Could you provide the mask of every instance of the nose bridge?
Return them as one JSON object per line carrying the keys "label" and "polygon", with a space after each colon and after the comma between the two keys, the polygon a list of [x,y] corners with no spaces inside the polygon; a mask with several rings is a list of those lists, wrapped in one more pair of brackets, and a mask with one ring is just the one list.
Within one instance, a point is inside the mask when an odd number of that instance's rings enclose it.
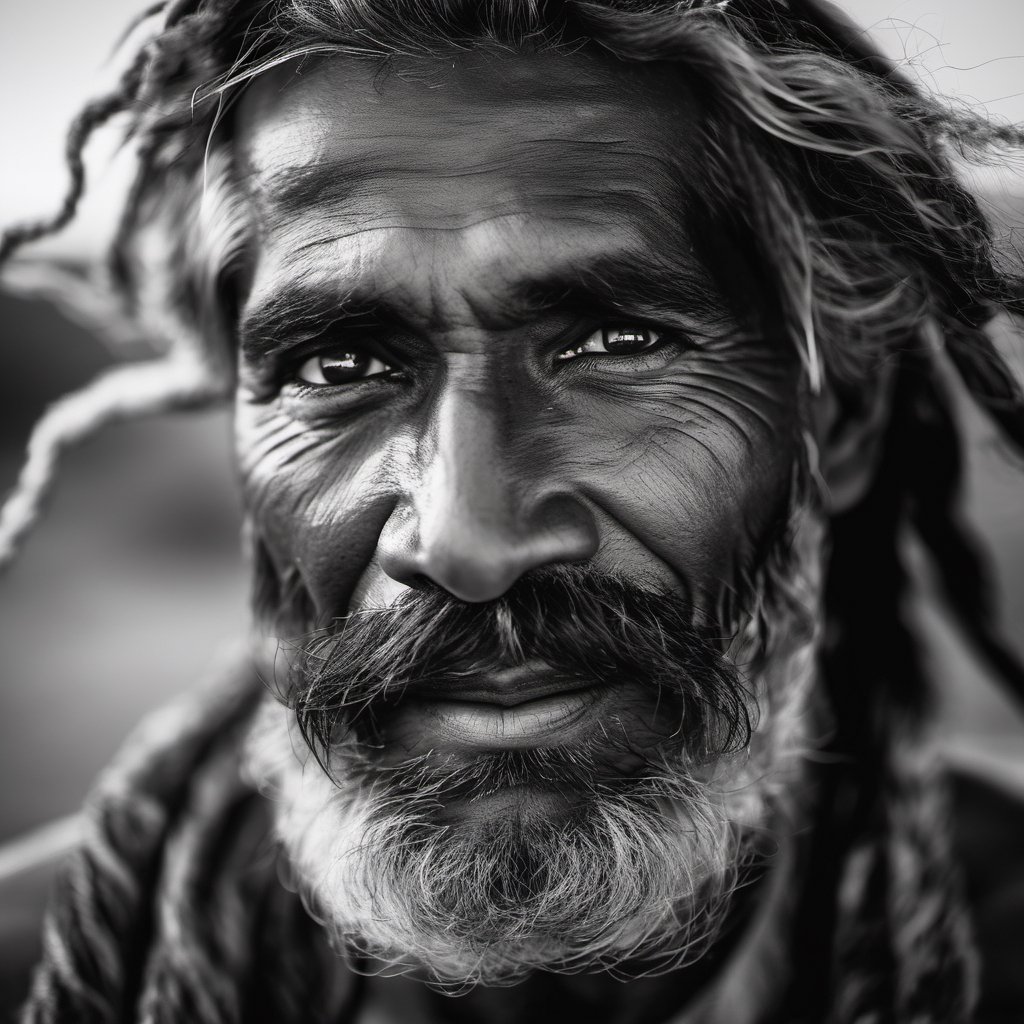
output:
{"label": "nose bridge", "polygon": [[501,396],[466,384],[446,388],[437,405],[428,430],[420,442],[415,478],[408,483],[405,497],[385,527],[380,544],[380,563],[385,572],[407,585],[425,577],[465,601],[486,601],[499,597],[524,573],[541,565],[590,558],[598,545],[593,518],[565,483],[542,473],[538,460],[518,456],[513,462],[510,448],[523,440],[509,435],[514,416],[507,416]]}
{"label": "nose bridge", "polygon": [[424,439],[420,484],[413,499],[424,540],[447,533],[456,527],[473,532],[515,532],[525,503],[524,486],[538,481],[517,480],[507,464],[508,446],[512,440],[500,426],[506,419],[499,408],[500,396],[467,387],[454,388],[440,402],[428,437]]}

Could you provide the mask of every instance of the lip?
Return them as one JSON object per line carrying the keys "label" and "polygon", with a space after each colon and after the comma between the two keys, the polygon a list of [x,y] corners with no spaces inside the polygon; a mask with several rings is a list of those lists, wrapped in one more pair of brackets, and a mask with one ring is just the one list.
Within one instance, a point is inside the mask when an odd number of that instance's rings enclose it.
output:
{"label": "lip", "polygon": [[492,670],[437,684],[419,684],[407,690],[391,721],[392,733],[414,749],[495,748],[511,749],[543,745],[556,737],[562,743],[585,728],[609,691],[557,672],[541,661],[532,661],[519,665]]}
{"label": "lip", "polygon": [[578,679],[569,679],[553,670],[544,662],[533,660],[519,665],[486,671],[457,681],[448,680],[437,684],[416,684],[407,690],[405,696],[416,700],[434,703],[470,703],[511,708],[552,696],[586,689]]}
{"label": "lip", "polygon": [[601,700],[604,690],[592,687],[585,689],[565,690],[520,701],[511,705],[475,700],[455,700],[417,701],[431,728],[448,742],[468,746],[515,748],[533,746],[557,736],[563,739],[583,721]]}

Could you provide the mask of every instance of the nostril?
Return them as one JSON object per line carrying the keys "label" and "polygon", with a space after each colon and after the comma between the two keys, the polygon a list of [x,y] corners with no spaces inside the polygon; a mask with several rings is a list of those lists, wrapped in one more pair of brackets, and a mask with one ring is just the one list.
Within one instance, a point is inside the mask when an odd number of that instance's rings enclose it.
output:
{"label": "nostril", "polygon": [[496,600],[524,574],[543,565],[582,561],[594,556],[600,541],[594,517],[587,506],[570,494],[553,494],[525,509],[510,499],[500,509],[495,501],[476,500],[473,493],[452,493],[451,487],[431,502],[422,501],[426,511],[417,513],[411,503],[397,508],[381,530],[377,553],[379,567],[388,577],[419,593],[437,586],[462,602],[477,603]]}

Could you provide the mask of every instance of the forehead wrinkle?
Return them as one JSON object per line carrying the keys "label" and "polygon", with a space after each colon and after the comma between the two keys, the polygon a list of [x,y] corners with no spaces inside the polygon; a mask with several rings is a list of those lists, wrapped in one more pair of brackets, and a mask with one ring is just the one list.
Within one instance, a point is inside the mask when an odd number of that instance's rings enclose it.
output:
{"label": "forehead wrinkle", "polygon": [[[338,149],[395,138],[430,142],[457,137],[478,146],[491,138],[500,144],[523,130],[537,136],[577,137],[609,142],[624,132],[637,137],[665,130],[693,105],[693,96],[678,76],[672,75],[669,98],[664,74],[643,65],[627,66],[613,59],[598,67],[599,74],[593,74],[592,61],[564,55],[551,65],[531,60],[508,82],[507,75],[515,60],[491,59],[472,76],[456,76],[441,89],[389,78],[384,88],[355,60],[322,61],[313,71],[297,75],[286,65],[261,77],[241,98],[241,142],[252,141],[252,128],[277,134],[276,144],[285,146],[296,128],[307,129],[318,147]],[[306,142],[293,149],[296,154],[308,152]],[[516,109],[529,113],[525,122]]]}
{"label": "forehead wrinkle", "polygon": [[594,76],[588,62],[558,61],[547,99],[541,100],[535,89],[524,108],[519,95],[524,85],[537,84],[529,75],[510,91],[497,87],[502,76],[484,76],[469,88],[368,91],[357,70],[342,63],[324,66],[298,83],[290,78],[274,92],[272,80],[257,84],[244,100],[239,149],[250,195],[277,227],[290,215],[318,205],[342,204],[354,195],[376,196],[389,184],[397,193],[412,188],[429,195],[431,185],[443,180],[453,190],[494,174],[494,188],[481,188],[485,194],[515,195],[517,189],[564,198],[580,181],[603,182],[610,191],[637,192],[646,185],[651,199],[685,176],[686,148],[678,146],[680,104],[652,94],[648,84],[641,89],[634,79],[646,70],[634,68],[619,77],[617,67]]}
{"label": "forehead wrinkle", "polygon": [[330,210],[330,215],[364,222],[369,217],[412,211],[419,206],[435,215],[447,212],[458,225],[461,213],[472,207],[474,213],[513,212],[535,204],[598,201],[622,196],[661,209],[677,189],[682,170],[673,166],[671,160],[637,148],[633,140],[598,141],[554,138],[532,140],[459,164],[450,152],[434,153],[404,149],[383,155],[376,151],[326,162],[287,166],[261,181],[248,177],[246,183],[269,223],[283,226],[293,216]]}
{"label": "forehead wrinkle", "polygon": [[[527,242],[499,234],[489,250],[438,268],[460,287],[483,278],[474,265],[480,257],[544,266],[536,244],[546,242],[548,267],[554,250],[594,254],[593,241],[606,256],[629,244],[669,263],[686,262],[690,248],[684,230],[686,180],[695,168],[687,122],[678,120],[680,104],[632,89],[634,70],[613,80],[579,121],[573,119],[577,108],[587,108],[586,97],[560,73],[553,77],[550,103],[523,105],[520,95],[491,91],[492,101],[483,102],[474,91],[374,94],[338,64],[338,76],[296,84],[289,101],[265,91],[239,136],[242,159],[252,170],[246,182],[263,211],[259,263],[295,282],[307,273],[322,280],[337,275],[339,285],[351,277],[349,243],[365,239],[378,273],[407,281],[415,252],[438,244],[427,231],[458,234],[490,220],[519,217],[528,227]],[[391,233],[404,228],[412,233],[387,252],[378,252],[374,232]]]}
{"label": "forehead wrinkle", "polygon": [[415,209],[383,207],[369,196],[353,197],[344,207],[312,210],[300,217],[273,219],[264,235],[272,255],[284,263],[297,263],[308,258],[333,259],[344,243],[380,233],[401,232],[427,232],[437,236],[456,236],[495,221],[525,221],[537,226],[557,222],[561,230],[569,231],[605,228],[647,240],[647,244],[665,248],[671,243],[686,252],[689,247],[678,242],[683,236],[682,226],[657,197],[628,188],[621,193],[601,192],[590,195],[581,192],[565,193],[554,191],[533,197],[528,204],[515,197],[494,197],[491,201],[454,209],[440,204],[431,209],[419,204]]}

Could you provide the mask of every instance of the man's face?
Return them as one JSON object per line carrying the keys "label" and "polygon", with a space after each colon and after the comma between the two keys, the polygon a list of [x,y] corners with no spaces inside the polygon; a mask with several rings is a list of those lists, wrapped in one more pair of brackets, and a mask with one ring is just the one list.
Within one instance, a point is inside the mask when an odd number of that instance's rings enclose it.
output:
{"label": "man's face", "polygon": [[[539,579],[526,602],[538,615],[574,619],[573,588],[593,577],[651,596],[651,621],[621,642],[657,646],[660,599],[701,636],[732,637],[749,623],[751,590],[768,542],[788,514],[799,424],[796,362],[783,342],[741,330],[696,259],[687,233],[689,188],[703,173],[697,108],[671,72],[587,56],[476,54],[405,64],[384,79],[360,63],[338,59],[262,79],[247,93],[237,124],[241,176],[256,213],[258,242],[252,285],[241,312],[238,456],[254,528],[284,591],[277,630],[290,633],[430,600],[413,639],[393,651],[403,673],[398,692],[359,691],[374,726],[362,734],[361,764],[382,769],[449,769],[515,753],[518,767],[484,786],[439,791],[433,808],[448,829],[480,830],[499,813],[539,828],[584,802],[579,775],[564,768],[584,752],[606,788],[659,760],[689,726],[662,690],[612,670],[588,686],[587,621],[569,623],[584,638],[571,654],[554,642],[524,651],[469,623],[471,654],[417,684],[417,666],[429,662],[445,616],[495,607],[494,631],[524,603],[499,603]],[[572,565],[577,574],[548,585],[545,574]],[[373,642],[386,662],[390,634],[384,628]],[[530,765],[562,765],[557,781]]]}

